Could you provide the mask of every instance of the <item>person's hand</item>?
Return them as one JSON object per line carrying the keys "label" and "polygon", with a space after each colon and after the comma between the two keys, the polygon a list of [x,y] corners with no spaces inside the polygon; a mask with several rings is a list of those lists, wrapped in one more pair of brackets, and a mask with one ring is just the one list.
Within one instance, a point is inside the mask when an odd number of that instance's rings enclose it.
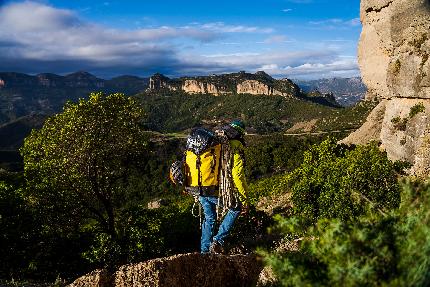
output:
{"label": "person's hand", "polygon": [[241,209],[241,213],[239,214],[243,215],[247,215],[249,211],[250,207],[249,203],[244,203]]}

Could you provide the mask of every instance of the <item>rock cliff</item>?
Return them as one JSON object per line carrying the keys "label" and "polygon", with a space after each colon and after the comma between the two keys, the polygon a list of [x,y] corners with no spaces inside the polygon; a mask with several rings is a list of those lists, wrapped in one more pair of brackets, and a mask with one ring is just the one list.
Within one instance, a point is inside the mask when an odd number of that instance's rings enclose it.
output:
{"label": "rock cliff", "polygon": [[221,94],[225,94],[229,93],[226,87],[222,86],[223,85],[217,86],[212,83],[205,82],[193,79],[188,79],[183,82],[181,89],[185,92],[192,94],[212,94],[217,96]]}
{"label": "rock cliff", "polygon": [[74,281],[69,287],[117,287],[146,286],[150,287],[191,286],[207,287],[214,286],[230,286],[234,287],[247,286],[256,286],[262,267],[255,257],[240,255],[230,256],[192,253],[188,254],[177,255],[165,258],[151,260],[141,263],[124,265],[117,270],[114,274],[110,274],[105,270],[96,270]]}
{"label": "rock cliff", "polygon": [[274,89],[273,87],[261,82],[257,80],[246,80],[236,85],[238,86],[236,90],[238,94],[242,94],[263,95],[276,95],[287,96],[289,95],[285,93],[285,94],[279,91]]}
{"label": "rock cliff", "polygon": [[365,124],[342,142],[361,144],[373,140],[378,140],[386,150],[389,157],[394,160],[405,160],[414,165],[411,172],[420,175],[428,175],[426,163],[430,163],[430,156],[428,150],[430,119],[430,63],[429,59],[430,51],[430,0],[361,0],[361,21],[363,26],[358,49],[358,58],[363,81],[368,89],[366,100],[377,100],[381,102],[370,115]]}
{"label": "rock cliff", "polygon": [[218,75],[214,75],[203,77],[186,77],[175,79],[170,79],[160,74],[156,74],[151,77],[148,91],[166,90],[171,91],[179,90],[191,94],[212,94],[216,96],[224,94],[240,94],[263,95],[276,95],[288,97],[292,96],[296,96],[300,94],[300,88],[289,79],[276,80],[264,72],[260,71],[254,74],[247,73],[243,72]]}

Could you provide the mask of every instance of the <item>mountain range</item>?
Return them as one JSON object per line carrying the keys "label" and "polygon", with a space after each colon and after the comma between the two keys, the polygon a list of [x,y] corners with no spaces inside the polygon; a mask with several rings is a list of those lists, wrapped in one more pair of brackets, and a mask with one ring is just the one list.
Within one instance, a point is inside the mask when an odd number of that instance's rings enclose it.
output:
{"label": "mountain range", "polygon": [[304,92],[307,93],[314,91],[318,91],[323,94],[332,93],[339,104],[343,106],[351,106],[363,99],[367,91],[367,89],[360,77],[355,77],[351,78],[333,78],[329,79],[309,80],[294,80],[295,84],[296,82]]}

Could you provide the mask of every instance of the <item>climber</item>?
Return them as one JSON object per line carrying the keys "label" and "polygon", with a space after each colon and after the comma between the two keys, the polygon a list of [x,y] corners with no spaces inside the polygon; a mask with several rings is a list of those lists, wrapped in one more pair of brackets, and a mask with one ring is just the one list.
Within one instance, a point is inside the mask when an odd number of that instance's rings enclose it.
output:
{"label": "climber", "polygon": [[[201,253],[224,253],[224,240],[228,235],[235,221],[241,212],[244,214],[248,212],[249,206],[247,195],[247,186],[244,171],[245,158],[244,157],[244,141],[245,127],[242,121],[236,120],[218,130],[218,137],[223,137],[226,139],[221,152],[221,156],[225,158],[224,164],[223,162],[221,168],[226,174],[220,176],[220,193],[216,196],[210,196],[200,195],[199,200],[202,206],[204,213],[204,220],[202,225],[201,246]],[[217,204],[221,205],[226,213],[219,227],[217,234],[212,237],[217,216]],[[223,188],[231,189],[232,194],[228,194],[228,191],[222,191]],[[229,183],[232,186],[228,187]]]}
{"label": "climber", "polygon": [[[225,125],[213,132],[204,128],[195,128],[187,138],[186,150],[183,160],[174,162],[170,170],[170,177],[173,183],[184,186],[186,192],[194,196],[196,202],[200,202],[205,218],[201,224],[202,231],[201,240],[201,253],[223,253],[224,240],[228,235],[235,221],[240,213],[247,214],[249,207],[247,195],[247,186],[244,171],[245,158],[244,153],[244,142],[245,126],[243,122],[237,120]],[[213,237],[216,220],[223,218],[217,233]]]}

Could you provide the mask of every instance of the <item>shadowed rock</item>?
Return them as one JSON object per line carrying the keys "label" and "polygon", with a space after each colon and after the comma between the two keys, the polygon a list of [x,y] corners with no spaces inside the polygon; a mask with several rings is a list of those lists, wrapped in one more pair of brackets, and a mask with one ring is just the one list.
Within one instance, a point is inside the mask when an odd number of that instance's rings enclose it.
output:
{"label": "shadowed rock", "polygon": [[153,287],[176,286],[197,286],[201,287],[220,286],[255,286],[262,268],[261,264],[256,260],[255,256],[236,255],[232,256],[216,255],[211,254],[203,255],[196,253],[192,253],[151,260],[141,263],[125,265],[121,267],[113,274],[109,274],[104,270],[94,271],[76,280],[68,286],[73,287],[89,286],[100,287],[108,287],[149,286]]}

